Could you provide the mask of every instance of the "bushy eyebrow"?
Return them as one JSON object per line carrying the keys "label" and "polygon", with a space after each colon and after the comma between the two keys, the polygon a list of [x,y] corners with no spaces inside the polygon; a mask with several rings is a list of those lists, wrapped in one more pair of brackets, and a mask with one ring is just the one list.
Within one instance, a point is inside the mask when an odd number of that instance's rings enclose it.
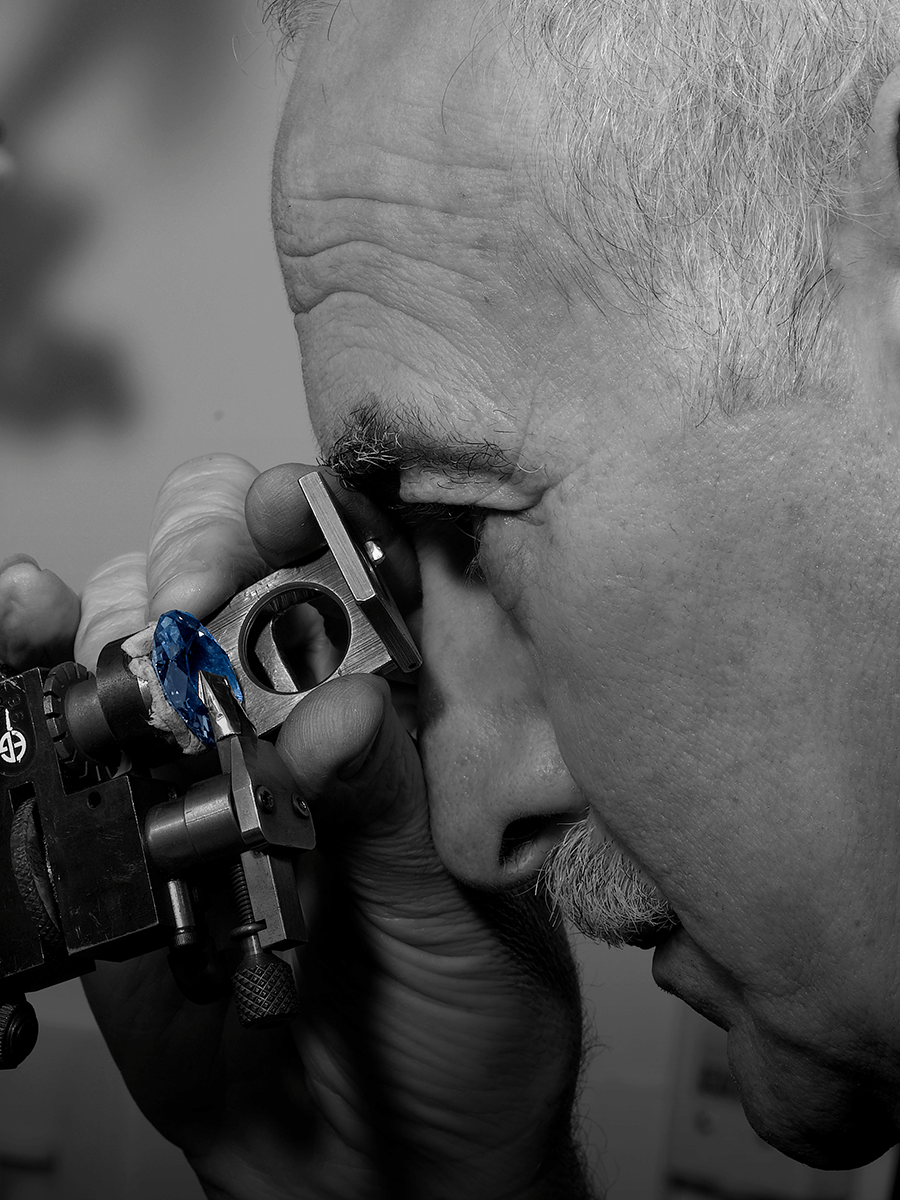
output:
{"label": "bushy eyebrow", "polygon": [[383,502],[395,501],[399,492],[402,472],[414,469],[431,469],[446,475],[448,487],[476,474],[486,472],[508,480],[519,468],[517,454],[488,439],[460,440],[443,434],[432,426],[419,408],[411,404],[396,404],[389,413],[376,399],[370,398],[352,410],[343,429],[334,437],[323,464],[335,473],[347,487],[369,493]]}

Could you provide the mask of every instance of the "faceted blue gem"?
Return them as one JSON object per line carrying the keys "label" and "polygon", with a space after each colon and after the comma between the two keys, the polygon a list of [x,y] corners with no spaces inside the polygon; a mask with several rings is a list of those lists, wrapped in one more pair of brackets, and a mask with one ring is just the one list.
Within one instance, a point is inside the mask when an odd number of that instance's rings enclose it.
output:
{"label": "faceted blue gem", "polygon": [[198,694],[198,674],[200,670],[226,678],[238,702],[242,701],[242,692],[228,657],[212,635],[199,620],[189,613],[172,609],[160,617],[155,630],[151,661],[167,700],[191,731],[202,741],[209,745],[214,745],[214,738],[207,711]]}

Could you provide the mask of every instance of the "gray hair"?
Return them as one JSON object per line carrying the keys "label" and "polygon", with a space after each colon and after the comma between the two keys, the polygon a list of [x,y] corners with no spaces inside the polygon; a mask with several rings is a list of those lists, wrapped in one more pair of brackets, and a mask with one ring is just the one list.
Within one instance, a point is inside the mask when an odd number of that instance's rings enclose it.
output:
{"label": "gray hair", "polygon": [[829,242],[834,227],[851,214],[851,183],[875,93],[900,56],[900,3],[884,0],[509,0],[512,32],[545,90],[550,112],[544,152],[535,156],[549,204],[577,249],[578,278],[600,306],[610,301],[603,282],[612,273],[626,302],[664,332],[673,372],[702,417],[714,401],[729,411],[790,398],[823,378],[842,379],[843,344],[828,319],[836,288],[829,271]]}
{"label": "gray hair", "polygon": [[[505,21],[529,75],[544,90],[549,115],[533,160],[550,209],[571,244],[571,280],[600,306],[625,305],[652,323],[672,380],[698,418],[716,402],[728,412],[790,398],[823,381],[849,387],[845,349],[836,323],[828,321],[837,288],[828,267],[833,228],[852,214],[850,186],[875,92],[900,57],[900,0],[500,0],[484,14]],[[337,5],[338,0],[264,0],[266,15],[278,21],[287,40]]]}

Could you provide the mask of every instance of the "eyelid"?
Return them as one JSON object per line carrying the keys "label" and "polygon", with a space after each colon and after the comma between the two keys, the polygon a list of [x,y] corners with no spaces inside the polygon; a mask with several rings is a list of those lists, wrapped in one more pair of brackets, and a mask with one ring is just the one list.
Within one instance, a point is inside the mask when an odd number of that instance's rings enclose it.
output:
{"label": "eyelid", "polygon": [[450,477],[447,473],[420,469],[403,473],[400,483],[399,500],[406,504],[433,504],[437,506],[476,508],[514,513],[532,507],[539,501],[545,487],[535,476],[528,476],[505,479],[493,475],[480,477],[476,474]]}

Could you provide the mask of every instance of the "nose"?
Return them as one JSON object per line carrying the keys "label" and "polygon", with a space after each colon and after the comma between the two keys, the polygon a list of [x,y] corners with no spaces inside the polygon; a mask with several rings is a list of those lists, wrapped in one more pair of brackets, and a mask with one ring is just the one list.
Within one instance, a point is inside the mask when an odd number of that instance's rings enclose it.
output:
{"label": "nose", "polygon": [[486,586],[457,571],[448,556],[436,551],[420,556],[423,592],[422,644],[424,665],[420,682],[419,736],[427,782],[433,839],[443,862],[457,879],[472,885],[495,889],[525,882],[536,873],[549,852],[575,820],[584,815],[586,805],[561,756],[542,698],[539,678],[528,637],[495,602]]}

